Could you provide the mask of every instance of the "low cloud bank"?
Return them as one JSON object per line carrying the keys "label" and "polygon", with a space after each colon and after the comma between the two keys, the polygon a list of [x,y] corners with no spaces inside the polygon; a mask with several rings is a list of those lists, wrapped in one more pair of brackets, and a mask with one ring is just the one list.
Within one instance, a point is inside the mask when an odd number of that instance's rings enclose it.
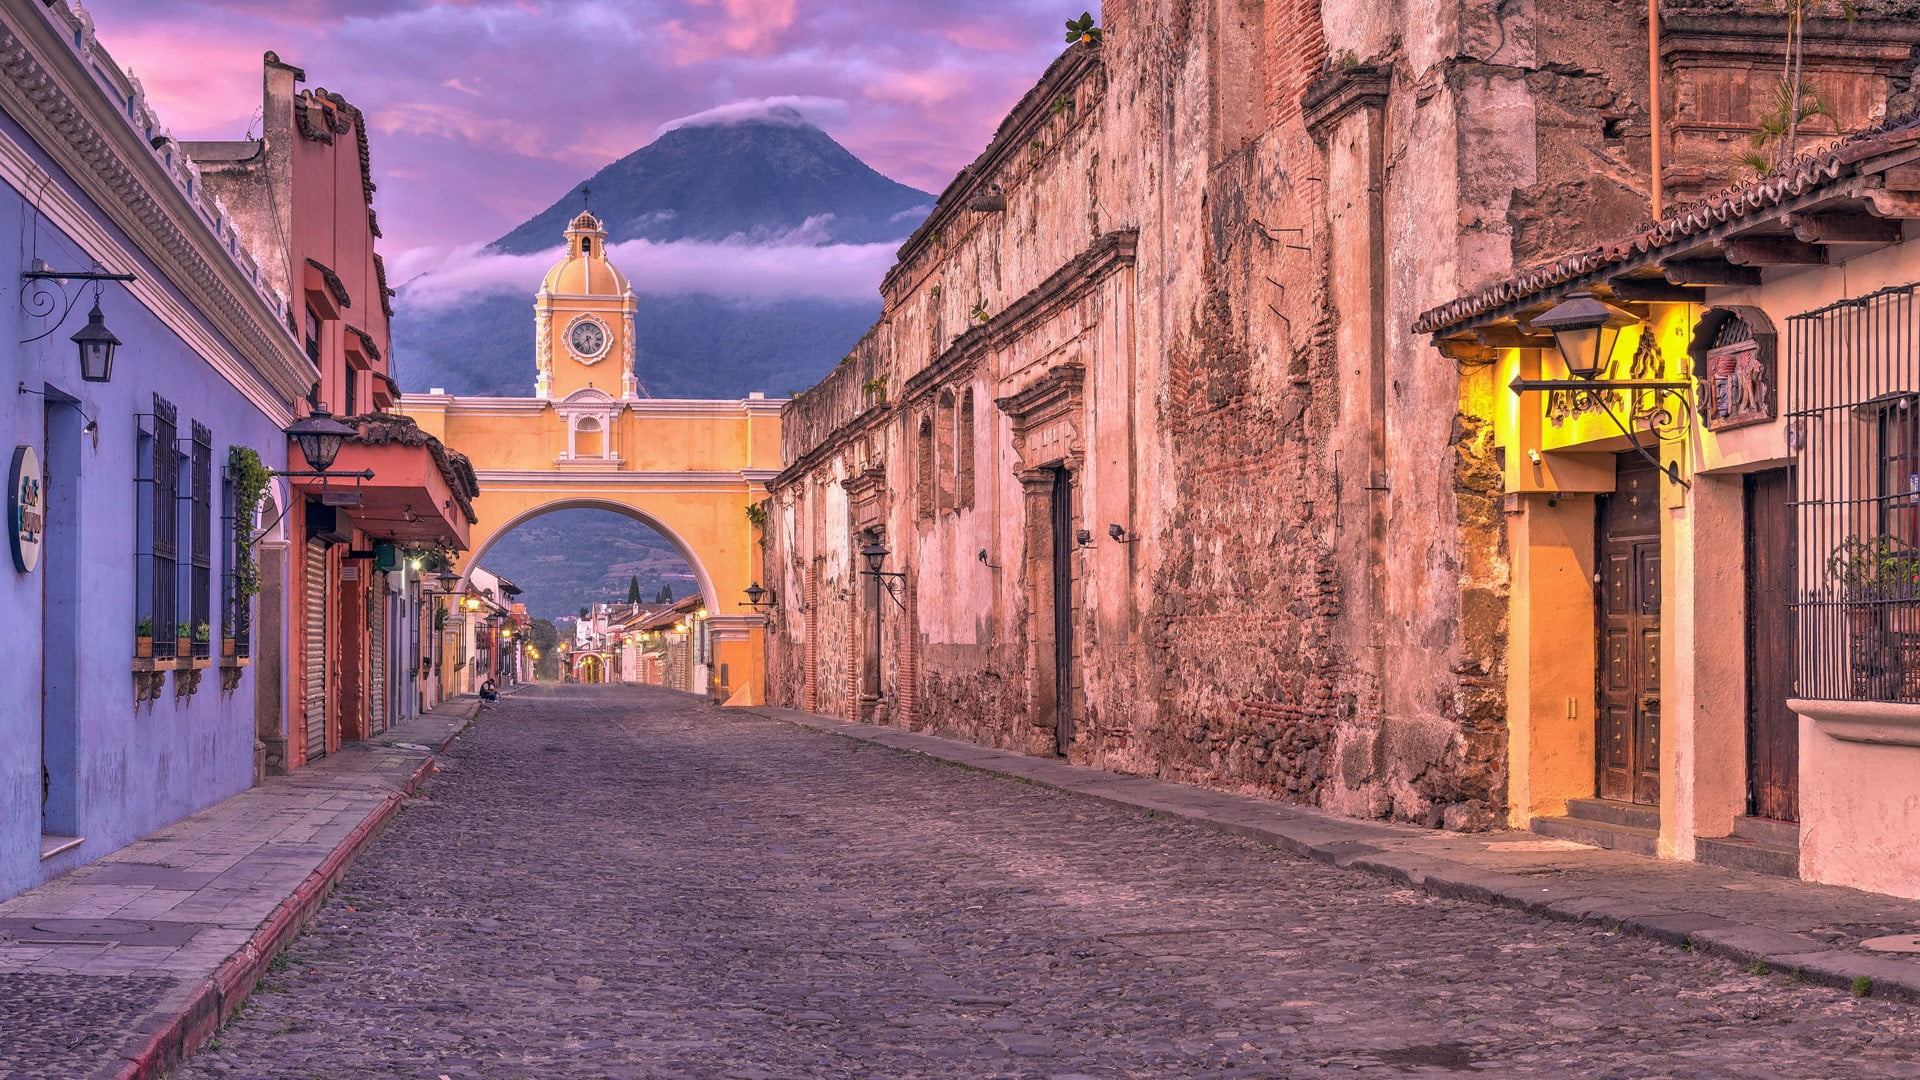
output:
{"label": "low cloud bank", "polygon": [[794,95],[784,95],[757,99],[741,100],[667,121],[656,129],[654,138],[680,128],[762,122],[796,127],[810,125],[821,127],[847,120],[848,109],[845,101],[829,97]]}
{"label": "low cloud bank", "polygon": [[[804,229],[781,244],[634,240],[611,245],[608,253],[613,263],[628,276],[636,293],[660,295],[707,294],[746,300],[767,300],[791,298],[868,299],[876,297],[879,282],[893,262],[899,241],[871,244],[806,244]],[[459,247],[436,259],[428,252],[407,261],[409,269],[419,270],[402,288],[407,304],[441,309],[477,295],[514,292],[532,298],[547,271],[563,256],[562,247],[525,255],[500,254],[478,244]]]}

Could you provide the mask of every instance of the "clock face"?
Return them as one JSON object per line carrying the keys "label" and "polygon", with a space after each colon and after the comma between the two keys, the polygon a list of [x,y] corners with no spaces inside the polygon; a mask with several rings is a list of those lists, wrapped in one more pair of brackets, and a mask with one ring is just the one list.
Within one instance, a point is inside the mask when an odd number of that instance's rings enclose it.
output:
{"label": "clock face", "polygon": [[598,359],[606,350],[608,343],[607,333],[601,325],[589,319],[582,319],[571,326],[568,336],[569,346],[577,356],[584,360]]}

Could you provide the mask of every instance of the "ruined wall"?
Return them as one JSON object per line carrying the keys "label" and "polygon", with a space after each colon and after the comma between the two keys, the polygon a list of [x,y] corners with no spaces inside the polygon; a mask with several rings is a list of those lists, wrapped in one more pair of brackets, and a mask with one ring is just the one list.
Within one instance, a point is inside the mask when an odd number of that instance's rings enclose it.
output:
{"label": "ruined wall", "polygon": [[[1103,46],[1070,48],[1007,118],[983,156],[956,178],[884,282],[884,316],[843,367],[787,410],[788,468],[775,482],[766,563],[787,598],[768,647],[774,701],[924,728],[1026,752],[1052,753],[1062,710],[1074,720],[1065,753],[1078,762],[1319,805],[1342,813],[1478,829],[1504,815],[1507,568],[1491,399],[1463,398],[1461,373],[1408,331],[1418,313],[1547,255],[1615,233],[1647,213],[1649,144],[1644,5],[1448,0],[1321,4],[1311,0],[1108,0]],[[1073,477],[1070,683],[1055,680],[1050,488],[1058,468]],[[883,538],[901,596],[870,593],[855,554],[868,534]],[[878,609],[880,700],[861,705],[862,633]]]}

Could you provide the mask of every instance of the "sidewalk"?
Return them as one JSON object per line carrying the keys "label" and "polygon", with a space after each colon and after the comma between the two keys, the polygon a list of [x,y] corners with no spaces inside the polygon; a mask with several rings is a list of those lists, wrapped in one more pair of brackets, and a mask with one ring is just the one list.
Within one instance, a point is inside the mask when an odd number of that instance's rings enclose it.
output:
{"label": "sidewalk", "polygon": [[478,698],[448,700],[425,717],[364,743],[348,744],[322,760],[210,807],[69,874],[0,904],[0,1078],[152,1077],[162,1074],[210,1038],[252,989],[278,950],[298,933],[346,869],[433,768],[433,752],[444,748],[478,716]]}
{"label": "sidewalk", "polygon": [[1079,766],[930,735],[845,721],[788,709],[760,706],[743,710],[813,729],[1124,806],[1198,822],[1316,860],[1416,886],[1435,894],[1519,908],[1550,918],[1616,928],[1747,964],[1762,964],[1782,975],[1920,1003],[1920,902],[1685,862],[1645,858],[1520,832],[1452,833],[1346,818],[1303,807]]}

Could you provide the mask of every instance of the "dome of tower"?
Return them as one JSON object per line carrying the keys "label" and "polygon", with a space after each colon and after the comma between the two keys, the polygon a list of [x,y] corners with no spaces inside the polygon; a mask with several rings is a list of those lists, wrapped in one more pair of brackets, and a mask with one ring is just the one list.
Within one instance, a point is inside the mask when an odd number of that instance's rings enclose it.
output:
{"label": "dome of tower", "polygon": [[542,292],[555,295],[588,296],[622,296],[630,290],[628,279],[607,260],[605,252],[606,231],[601,221],[590,212],[584,211],[572,220],[566,231],[566,252],[564,258],[550,269],[543,280]]}

